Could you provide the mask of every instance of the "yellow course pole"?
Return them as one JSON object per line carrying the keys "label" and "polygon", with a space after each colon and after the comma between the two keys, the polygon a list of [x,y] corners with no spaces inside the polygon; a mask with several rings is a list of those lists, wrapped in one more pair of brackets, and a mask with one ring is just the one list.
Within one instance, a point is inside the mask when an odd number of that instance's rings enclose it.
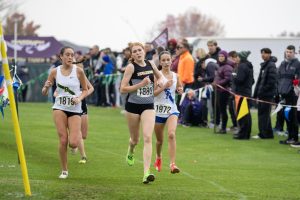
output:
{"label": "yellow course pole", "polygon": [[0,32],[1,48],[2,62],[4,74],[7,86],[9,97],[10,107],[12,115],[12,119],[14,127],[14,129],[18,151],[23,179],[23,182],[25,191],[25,195],[30,196],[31,196],[31,193],[29,181],[27,168],[25,158],[20,128],[16,109],[16,105],[13,90],[12,84],[12,80],[10,75],[8,61],[6,53],[6,47],[3,34],[2,25],[1,20],[0,22]]}

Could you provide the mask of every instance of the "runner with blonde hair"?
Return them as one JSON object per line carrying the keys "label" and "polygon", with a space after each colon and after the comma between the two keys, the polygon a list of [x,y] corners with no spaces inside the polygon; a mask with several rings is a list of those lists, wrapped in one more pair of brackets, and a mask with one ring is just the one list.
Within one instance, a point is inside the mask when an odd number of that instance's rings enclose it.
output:
{"label": "runner with blonde hair", "polygon": [[134,150],[139,140],[139,133],[140,123],[142,126],[142,130],[144,142],[143,156],[144,164],[144,170],[143,183],[147,184],[148,183],[154,181],[155,177],[154,175],[150,173],[150,166],[152,154],[152,135],[154,128],[155,121],[154,100],[154,76],[158,79],[157,84],[161,86],[162,80],[162,76],[155,64],[149,61],[145,60],[145,53],[144,46],[140,43],[132,43],[130,47],[131,53],[131,63],[127,65],[121,84],[120,89],[121,93],[128,93],[125,106],[126,114],[130,136],[129,145],[126,160],[129,166],[134,165]]}

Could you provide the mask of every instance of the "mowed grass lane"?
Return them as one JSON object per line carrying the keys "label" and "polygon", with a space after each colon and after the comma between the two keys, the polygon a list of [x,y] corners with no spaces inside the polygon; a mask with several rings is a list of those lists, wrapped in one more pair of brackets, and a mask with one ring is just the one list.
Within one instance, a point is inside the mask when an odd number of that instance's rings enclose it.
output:
{"label": "mowed grass lane", "polygon": [[[9,108],[5,108],[5,117],[0,123],[0,199],[300,199],[299,185],[300,177],[300,154],[293,148],[278,144],[278,136],[273,140],[261,140],[237,141],[232,139],[232,134],[221,135],[215,134],[211,129],[199,128],[184,128],[179,126],[177,132],[177,164],[181,170],[180,174],[170,174],[168,153],[166,142],[163,150],[163,170],[159,173],[152,170],[156,176],[155,182],[148,185],[142,184],[143,169],[142,158],[142,139],[136,150],[136,164],[131,167],[127,166],[125,159],[129,136],[126,121],[119,109],[93,107],[89,106],[89,134],[85,144],[88,157],[88,161],[86,165],[77,164],[80,158],[79,151],[76,155],[68,154],[69,176],[67,180],[59,180],[60,166],[57,147],[58,139],[52,118],[51,103],[19,103],[21,129],[32,193],[32,197],[28,198],[24,197],[24,190],[20,166],[18,165],[16,145]],[[253,136],[257,131],[257,115],[253,113]],[[152,164],[155,158],[155,143],[153,142],[153,155]]]}

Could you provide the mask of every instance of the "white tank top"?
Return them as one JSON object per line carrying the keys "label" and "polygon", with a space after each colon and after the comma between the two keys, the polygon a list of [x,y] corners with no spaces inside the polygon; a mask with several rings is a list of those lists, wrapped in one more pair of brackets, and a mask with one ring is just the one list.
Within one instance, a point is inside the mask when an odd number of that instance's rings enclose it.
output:
{"label": "white tank top", "polygon": [[[154,98],[154,108],[156,112],[156,116],[161,117],[167,118],[168,117],[172,114],[176,114],[175,113],[179,114],[179,111],[178,111],[175,99],[175,94],[177,82],[177,78],[176,73],[172,72],[171,71],[173,79],[173,84],[171,87],[167,88]],[[167,80],[164,76],[165,81],[167,81]]]}
{"label": "white tank top", "polygon": [[77,75],[77,66],[75,65],[74,64],[72,70],[70,74],[71,75],[65,76],[61,73],[61,66],[57,66],[56,81],[57,90],[56,88],[57,96],[55,99],[55,102],[52,108],[70,112],[79,113],[83,112],[82,111],[81,106],[81,101],[78,105],[74,105],[71,100],[74,97],[79,97],[81,93],[80,88],[80,82]]}

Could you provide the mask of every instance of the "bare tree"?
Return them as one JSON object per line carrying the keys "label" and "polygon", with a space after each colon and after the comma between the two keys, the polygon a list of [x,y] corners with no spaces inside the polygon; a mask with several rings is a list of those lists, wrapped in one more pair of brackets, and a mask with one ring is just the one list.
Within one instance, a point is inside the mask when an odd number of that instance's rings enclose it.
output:
{"label": "bare tree", "polygon": [[171,14],[167,15],[166,19],[156,24],[150,33],[151,37],[152,37],[167,27],[169,32],[169,37],[180,38],[184,37],[205,36],[217,36],[224,35],[224,27],[218,20],[214,18],[201,13],[201,12],[196,9],[189,9],[183,14],[179,14],[177,17]]}
{"label": "bare tree", "polygon": [[7,16],[11,13],[16,10],[20,3],[19,0],[0,0],[0,14],[1,12],[0,17],[2,19],[6,19]]}
{"label": "bare tree", "polygon": [[13,13],[12,15],[7,17],[4,27],[3,26],[5,35],[13,35],[14,33],[14,24],[15,20],[18,20],[17,26],[18,31],[18,35],[23,36],[37,36],[36,30],[40,28],[40,25],[35,25],[33,21],[27,22],[25,25],[25,22],[26,18],[24,14],[17,13]]}

